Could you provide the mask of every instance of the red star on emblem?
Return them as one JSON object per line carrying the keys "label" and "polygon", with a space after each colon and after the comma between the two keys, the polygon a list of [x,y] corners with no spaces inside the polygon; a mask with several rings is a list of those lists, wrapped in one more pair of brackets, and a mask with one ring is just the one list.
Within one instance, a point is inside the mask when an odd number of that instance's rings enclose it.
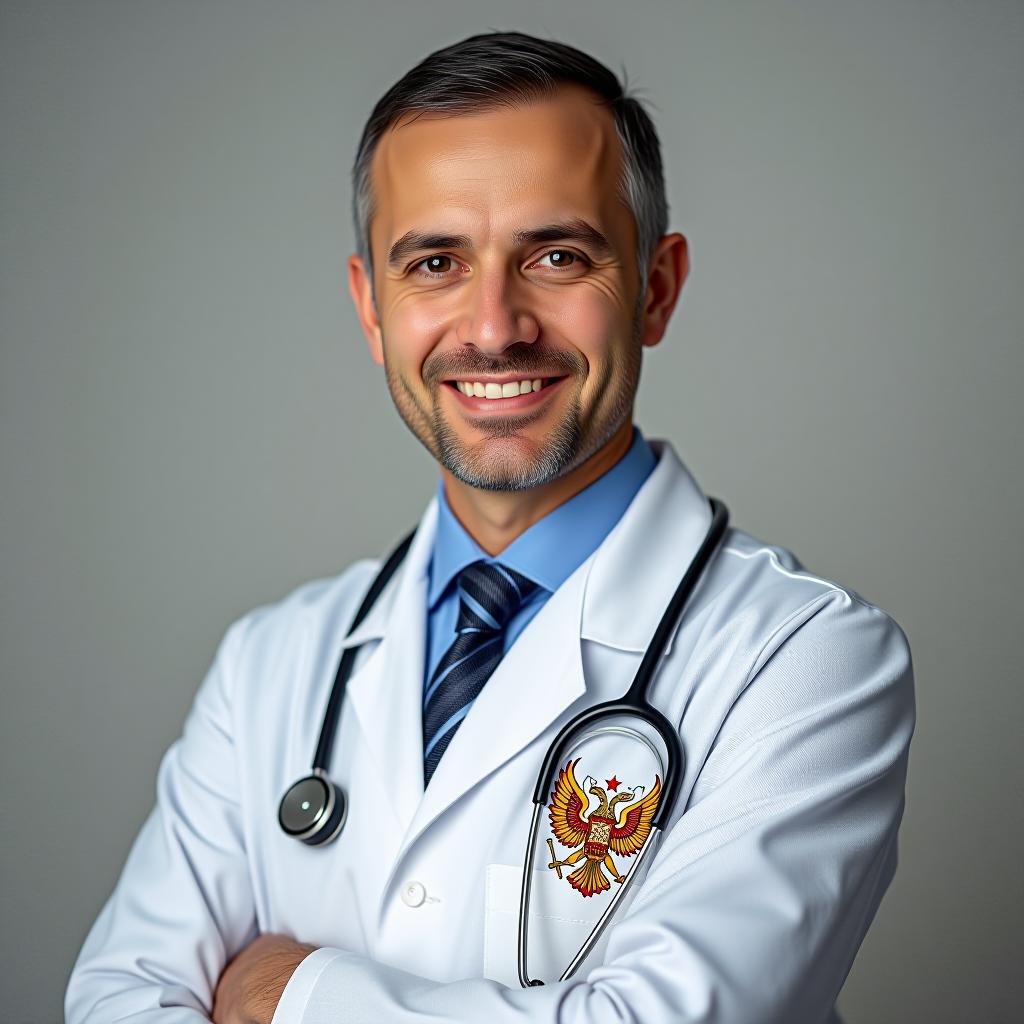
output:
{"label": "red star on emblem", "polygon": [[619,780],[614,776],[610,779],[606,779],[607,789],[614,792],[620,784]]}

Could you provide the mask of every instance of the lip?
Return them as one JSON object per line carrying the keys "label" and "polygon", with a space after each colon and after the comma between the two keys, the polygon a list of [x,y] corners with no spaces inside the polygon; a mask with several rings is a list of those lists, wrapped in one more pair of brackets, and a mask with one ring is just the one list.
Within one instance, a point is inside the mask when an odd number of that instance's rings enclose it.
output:
{"label": "lip", "polygon": [[538,391],[505,398],[493,399],[465,395],[455,385],[455,381],[475,381],[500,384],[525,379],[524,374],[498,377],[481,376],[477,377],[454,378],[444,382],[444,387],[465,410],[480,414],[506,414],[514,412],[523,412],[534,409],[546,401],[569,380],[569,376],[558,377]]}

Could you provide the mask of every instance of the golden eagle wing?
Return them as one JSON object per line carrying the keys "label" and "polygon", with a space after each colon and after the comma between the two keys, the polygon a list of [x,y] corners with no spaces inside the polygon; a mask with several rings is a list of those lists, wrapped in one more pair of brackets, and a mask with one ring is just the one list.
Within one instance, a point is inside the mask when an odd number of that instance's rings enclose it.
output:
{"label": "golden eagle wing", "polygon": [[650,834],[651,822],[660,799],[661,787],[660,777],[656,775],[654,785],[650,793],[620,810],[616,827],[612,829],[609,844],[614,853],[624,856],[631,856],[640,850]]}
{"label": "golden eagle wing", "polygon": [[570,760],[564,769],[560,769],[558,779],[549,804],[549,816],[553,833],[562,845],[574,848],[583,844],[586,840],[589,830],[589,824],[581,817],[587,805],[587,798],[575,778],[573,770],[579,759],[575,761]]}

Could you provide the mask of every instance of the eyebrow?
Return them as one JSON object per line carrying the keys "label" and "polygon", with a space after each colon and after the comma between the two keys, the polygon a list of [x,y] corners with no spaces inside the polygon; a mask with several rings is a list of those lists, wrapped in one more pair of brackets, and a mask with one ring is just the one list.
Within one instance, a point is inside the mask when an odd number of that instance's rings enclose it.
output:
{"label": "eyebrow", "polygon": [[[588,247],[599,259],[612,255],[612,247],[605,235],[583,218],[571,219],[513,232],[512,241],[515,246],[560,241],[573,241]],[[392,245],[388,251],[387,266],[396,268],[409,257],[422,250],[447,249],[472,249],[472,240],[469,236],[421,232],[415,229],[407,232]]]}

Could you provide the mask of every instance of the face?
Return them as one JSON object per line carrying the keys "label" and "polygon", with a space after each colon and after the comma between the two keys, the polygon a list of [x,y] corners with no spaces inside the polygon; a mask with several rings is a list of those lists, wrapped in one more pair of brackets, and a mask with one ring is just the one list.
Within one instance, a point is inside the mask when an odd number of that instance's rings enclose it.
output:
{"label": "face", "polygon": [[618,193],[622,155],[611,114],[583,89],[567,86],[549,98],[520,107],[456,116],[421,115],[403,119],[382,137],[371,170],[376,209],[370,229],[375,279],[376,305],[356,256],[350,273],[353,291],[374,359],[385,367],[388,388],[403,420],[439,462],[457,478],[479,489],[514,491],[540,486],[568,473],[602,448],[630,419],[639,377],[641,346],[659,340],[662,331],[644,328],[644,298],[637,276],[635,223]]}

